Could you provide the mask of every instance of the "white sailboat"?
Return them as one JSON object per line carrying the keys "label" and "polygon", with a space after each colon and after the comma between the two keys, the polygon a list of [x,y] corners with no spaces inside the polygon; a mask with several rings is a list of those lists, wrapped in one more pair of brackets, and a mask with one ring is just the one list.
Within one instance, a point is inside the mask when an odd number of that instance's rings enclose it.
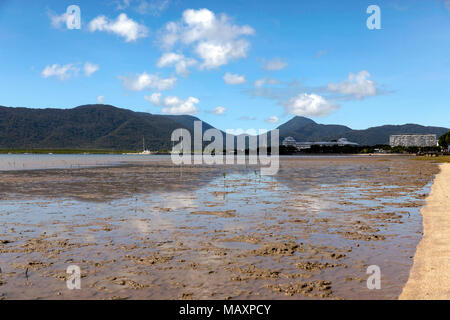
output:
{"label": "white sailboat", "polygon": [[146,149],[145,146],[145,139],[143,135],[143,151],[140,153],[138,154],[146,154],[144,155],[148,154],[152,154],[152,152]]}
{"label": "white sailboat", "polygon": [[123,154],[132,155],[150,155],[155,153],[151,151],[146,149],[145,146],[145,139],[143,135],[143,151],[138,153],[125,153]]}

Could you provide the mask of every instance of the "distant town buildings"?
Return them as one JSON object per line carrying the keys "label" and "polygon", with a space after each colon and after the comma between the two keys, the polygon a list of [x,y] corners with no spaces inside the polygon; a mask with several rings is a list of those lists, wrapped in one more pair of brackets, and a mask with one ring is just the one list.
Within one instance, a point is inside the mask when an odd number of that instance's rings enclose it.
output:
{"label": "distant town buildings", "polygon": [[352,142],[349,141],[345,138],[341,138],[336,141],[332,141],[312,142],[298,142],[292,137],[290,136],[283,139],[282,144],[284,146],[289,146],[294,147],[299,150],[306,149],[310,149],[312,145],[325,146],[358,146],[359,144]]}
{"label": "distant town buildings", "polygon": [[438,144],[437,136],[434,134],[405,134],[401,135],[390,135],[390,146],[393,147],[399,146],[406,147],[428,147],[437,146]]}

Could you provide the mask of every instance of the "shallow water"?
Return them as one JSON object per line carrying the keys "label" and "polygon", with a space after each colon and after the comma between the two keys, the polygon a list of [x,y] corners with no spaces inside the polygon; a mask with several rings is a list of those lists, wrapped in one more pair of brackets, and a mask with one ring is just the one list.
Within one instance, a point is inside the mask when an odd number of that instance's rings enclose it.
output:
{"label": "shallow water", "polygon": [[30,170],[47,169],[58,169],[77,168],[102,166],[117,165],[129,162],[152,161],[159,161],[163,159],[168,159],[171,157],[167,155],[152,155],[112,154],[108,155],[104,154],[0,154],[0,171]]}
{"label": "shallow water", "polygon": [[[282,158],[279,175],[264,177],[250,167],[175,167],[167,159],[141,162],[113,168],[90,168],[4,172],[0,174],[0,240],[11,241],[0,245],[0,264],[2,271],[0,294],[5,298],[58,298],[213,299],[287,299],[343,298],[348,299],[396,299],[408,277],[413,255],[422,231],[420,209],[436,169],[435,165],[404,159],[380,159],[345,157],[329,158],[291,158]],[[65,282],[67,265],[79,265],[83,273],[82,290],[68,291]],[[369,290],[366,285],[368,265],[379,265],[383,281],[381,290]]]}

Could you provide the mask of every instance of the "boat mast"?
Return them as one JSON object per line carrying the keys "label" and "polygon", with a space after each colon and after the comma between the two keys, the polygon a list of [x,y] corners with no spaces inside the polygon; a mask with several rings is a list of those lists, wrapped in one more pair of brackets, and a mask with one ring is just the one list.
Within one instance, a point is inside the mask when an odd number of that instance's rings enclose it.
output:
{"label": "boat mast", "polygon": [[145,151],[145,138],[143,135],[143,151]]}

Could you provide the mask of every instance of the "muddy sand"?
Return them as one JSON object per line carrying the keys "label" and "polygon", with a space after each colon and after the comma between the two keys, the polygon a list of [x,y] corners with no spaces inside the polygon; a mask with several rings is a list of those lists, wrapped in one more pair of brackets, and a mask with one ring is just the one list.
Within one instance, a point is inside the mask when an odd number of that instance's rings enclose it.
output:
{"label": "muddy sand", "polygon": [[422,208],[424,231],[424,235],[417,248],[410,276],[400,296],[400,299],[441,299],[450,300],[450,182],[450,164],[441,164],[441,171],[437,176],[431,189],[430,195],[426,199],[426,206]]}
{"label": "muddy sand", "polygon": [[[422,217],[420,213],[434,176],[440,170],[436,164],[412,160],[407,157],[281,157],[281,171],[275,176],[260,176],[258,168],[243,166],[175,166],[167,159],[108,167],[82,168],[0,172],[0,299],[397,299],[408,278],[416,248],[422,236]],[[81,290],[69,290],[66,285],[67,269],[71,264],[81,268]],[[367,268],[377,264],[381,270],[381,290],[367,289]]]}

